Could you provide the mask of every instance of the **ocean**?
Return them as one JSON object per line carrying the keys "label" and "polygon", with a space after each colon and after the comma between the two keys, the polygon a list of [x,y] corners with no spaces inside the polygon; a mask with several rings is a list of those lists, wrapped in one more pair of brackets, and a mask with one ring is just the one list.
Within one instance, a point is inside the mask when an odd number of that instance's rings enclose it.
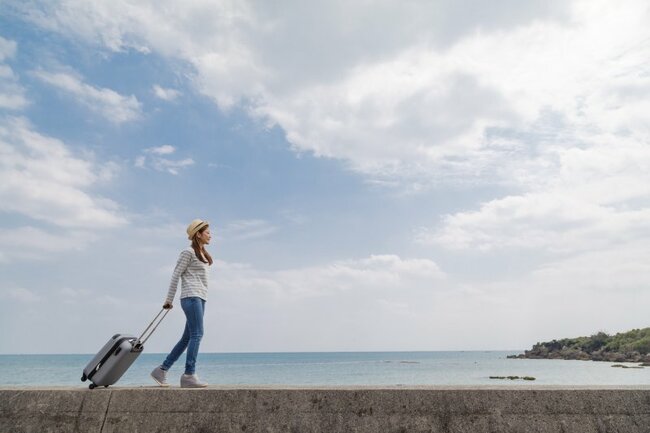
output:
{"label": "ocean", "polygon": [[[331,386],[432,385],[506,385],[510,386],[561,385],[650,385],[650,368],[613,368],[614,363],[582,361],[507,359],[507,355],[520,352],[514,351],[442,351],[436,352],[319,352],[297,353],[203,353],[199,354],[197,374],[211,385],[247,385]],[[82,370],[94,355],[0,355],[0,387],[88,386],[80,381]],[[155,385],[148,373],[163,360],[164,354],[141,354],[116,386],[150,386]],[[184,354],[168,375],[171,385],[178,385],[184,366]],[[490,376],[533,376],[536,381],[490,379]]]}

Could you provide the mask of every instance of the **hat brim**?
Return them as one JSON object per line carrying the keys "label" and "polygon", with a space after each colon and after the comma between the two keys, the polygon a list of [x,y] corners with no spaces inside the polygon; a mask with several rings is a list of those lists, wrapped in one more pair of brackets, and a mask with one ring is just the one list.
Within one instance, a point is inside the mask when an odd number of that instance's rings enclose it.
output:
{"label": "hat brim", "polygon": [[209,225],[209,222],[207,221],[203,221],[195,227],[192,230],[188,235],[188,239],[191,240],[193,239],[197,232],[201,230],[203,228]]}

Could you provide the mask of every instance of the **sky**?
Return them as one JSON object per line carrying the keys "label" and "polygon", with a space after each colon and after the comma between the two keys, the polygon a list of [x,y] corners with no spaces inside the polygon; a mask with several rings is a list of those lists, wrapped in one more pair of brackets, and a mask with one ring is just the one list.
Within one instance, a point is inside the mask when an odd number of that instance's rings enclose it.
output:
{"label": "sky", "polygon": [[[161,308],[179,252],[188,246],[184,228],[195,218],[210,220],[212,264],[202,352],[449,350],[524,350],[539,341],[650,327],[650,5],[645,0],[498,1],[345,1],[97,0],[0,0],[0,353],[93,353],[115,332],[139,334]],[[184,318],[177,298],[175,307],[147,344],[147,352],[168,352],[182,333]]]}

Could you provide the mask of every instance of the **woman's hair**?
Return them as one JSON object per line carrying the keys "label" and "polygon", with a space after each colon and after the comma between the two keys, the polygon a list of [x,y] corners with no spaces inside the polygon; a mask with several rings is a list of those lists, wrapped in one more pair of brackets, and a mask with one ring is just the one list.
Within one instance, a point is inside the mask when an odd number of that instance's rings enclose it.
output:
{"label": "woman's hair", "polygon": [[204,263],[208,263],[210,266],[213,262],[213,261],[210,255],[207,251],[203,245],[199,244],[196,236],[198,233],[202,233],[210,226],[206,225],[197,232],[192,239],[192,243],[191,245],[193,249],[198,260]]}

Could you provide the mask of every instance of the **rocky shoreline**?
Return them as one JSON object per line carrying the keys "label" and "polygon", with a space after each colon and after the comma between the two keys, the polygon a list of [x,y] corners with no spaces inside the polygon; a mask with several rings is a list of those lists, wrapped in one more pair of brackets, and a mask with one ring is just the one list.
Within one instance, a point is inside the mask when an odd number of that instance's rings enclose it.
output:
{"label": "rocky shoreline", "polygon": [[585,360],[611,362],[621,362],[642,363],[650,365],[650,355],[643,355],[638,352],[625,353],[600,351],[590,353],[580,350],[572,349],[568,349],[556,351],[540,350],[526,350],[523,354],[513,355],[508,355],[507,358],[512,359],[551,359],[574,360]]}

